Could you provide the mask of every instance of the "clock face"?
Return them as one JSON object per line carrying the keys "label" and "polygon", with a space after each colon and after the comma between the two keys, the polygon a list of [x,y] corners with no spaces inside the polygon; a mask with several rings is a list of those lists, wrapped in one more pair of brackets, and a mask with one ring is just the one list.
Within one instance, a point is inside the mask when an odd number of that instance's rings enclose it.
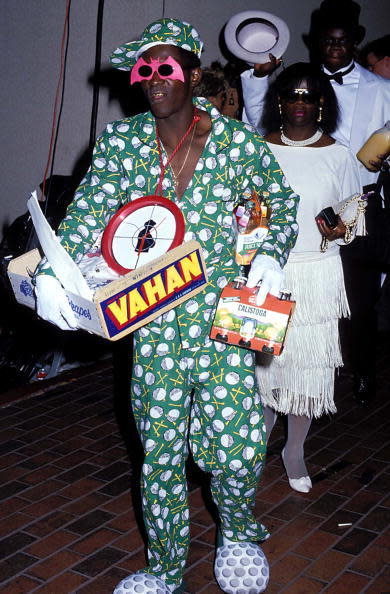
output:
{"label": "clock face", "polygon": [[160,196],[150,196],[140,198],[124,206],[112,217],[103,234],[102,241],[102,254],[109,266],[118,273],[124,274],[149,262],[162,255],[171,249],[181,244],[184,238],[185,227],[184,218],[179,208],[172,201]]}

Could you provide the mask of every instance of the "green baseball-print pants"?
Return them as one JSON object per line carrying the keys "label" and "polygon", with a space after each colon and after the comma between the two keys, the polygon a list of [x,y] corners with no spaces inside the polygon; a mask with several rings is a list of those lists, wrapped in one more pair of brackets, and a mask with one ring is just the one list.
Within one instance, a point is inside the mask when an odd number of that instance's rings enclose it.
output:
{"label": "green baseball-print pants", "polygon": [[238,541],[264,540],[268,535],[264,526],[256,521],[253,514],[257,484],[264,465],[266,447],[260,398],[255,384],[254,356],[250,351],[212,341],[195,352],[181,348],[176,325],[173,321],[154,331],[145,327],[136,333],[132,385],[132,405],[136,423],[145,452],[141,483],[144,521],[148,535],[148,553],[149,567],[145,570],[159,576],[169,584],[180,584],[189,546],[189,518],[185,464],[189,446],[198,467],[211,474],[211,495],[219,511],[222,532],[228,538]]}

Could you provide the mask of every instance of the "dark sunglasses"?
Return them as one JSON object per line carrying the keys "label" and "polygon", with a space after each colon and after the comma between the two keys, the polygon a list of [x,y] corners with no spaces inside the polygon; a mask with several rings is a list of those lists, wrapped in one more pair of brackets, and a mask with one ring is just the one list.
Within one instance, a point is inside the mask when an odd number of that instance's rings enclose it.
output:
{"label": "dark sunglasses", "polygon": [[282,92],[281,96],[283,100],[290,104],[292,104],[299,100],[303,101],[306,104],[311,104],[318,103],[320,99],[320,93],[314,91],[310,91],[306,89],[293,89],[293,90]]}

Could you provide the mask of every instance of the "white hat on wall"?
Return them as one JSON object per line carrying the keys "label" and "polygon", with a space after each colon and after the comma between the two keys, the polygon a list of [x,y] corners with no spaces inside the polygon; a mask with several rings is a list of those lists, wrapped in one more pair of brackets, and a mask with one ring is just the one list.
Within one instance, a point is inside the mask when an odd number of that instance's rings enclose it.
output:
{"label": "white hat on wall", "polygon": [[264,63],[269,61],[269,53],[272,53],[276,58],[280,58],[287,48],[290,38],[290,32],[285,22],[278,17],[268,12],[256,10],[249,10],[237,14],[230,18],[226,25],[224,32],[225,43],[230,52],[235,56],[251,65],[258,63]]}

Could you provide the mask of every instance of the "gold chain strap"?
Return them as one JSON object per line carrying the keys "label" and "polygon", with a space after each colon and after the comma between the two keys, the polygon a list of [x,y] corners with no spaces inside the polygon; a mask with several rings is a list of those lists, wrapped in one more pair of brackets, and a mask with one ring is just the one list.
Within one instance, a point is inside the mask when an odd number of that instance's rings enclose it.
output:
{"label": "gold chain strap", "polygon": [[[360,215],[364,214],[366,209],[366,203],[365,199],[362,199],[363,196],[367,196],[367,194],[359,194],[346,201],[345,203],[338,213],[340,217],[347,207],[355,201],[358,201],[358,205],[355,216],[353,220],[347,223],[344,221],[342,221],[346,229],[344,237],[344,243],[347,244],[351,243],[354,237],[353,233],[353,229],[355,225],[356,225]],[[329,244],[329,240],[323,236],[322,238],[320,246],[320,250],[323,254],[327,249]]]}

